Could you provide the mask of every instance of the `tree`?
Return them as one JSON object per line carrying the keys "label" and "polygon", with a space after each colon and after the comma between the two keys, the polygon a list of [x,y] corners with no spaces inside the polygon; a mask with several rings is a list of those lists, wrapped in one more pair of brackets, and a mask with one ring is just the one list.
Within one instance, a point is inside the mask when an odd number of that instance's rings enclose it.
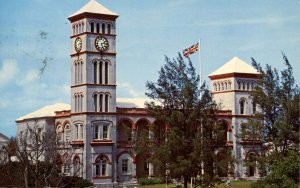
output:
{"label": "tree", "polygon": [[[212,100],[210,93],[204,83],[200,91],[199,86],[199,77],[196,73],[191,61],[185,62],[180,53],[178,58],[172,60],[165,56],[166,64],[159,70],[159,77],[156,83],[147,81],[146,86],[149,92],[145,94],[154,101],[146,104],[148,112],[156,118],[156,122],[161,122],[153,125],[154,139],[145,132],[143,136],[139,136],[135,143],[137,152],[142,152],[152,156],[150,159],[155,165],[156,172],[163,177],[167,174],[170,178],[183,179],[184,187],[186,187],[190,178],[201,174],[203,166],[210,182],[213,181],[215,164],[215,149],[225,142],[220,142],[220,135],[224,134],[218,126],[216,115],[217,106]],[[202,98],[200,99],[200,92],[202,92]]]}
{"label": "tree", "polygon": [[[261,73],[261,77],[258,81],[254,89],[251,93],[254,102],[258,105],[260,109],[253,120],[248,122],[246,128],[252,125],[263,134],[256,134],[259,140],[264,141],[264,149],[265,151],[262,156],[257,160],[265,167],[269,168],[270,172],[266,179],[269,183],[273,184],[275,182],[282,182],[276,180],[276,175],[281,164],[285,164],[285,159],[289,160],[292,151],[294,151],[293,156],[295,155],[299,157],[299,144],[300,106],[299,108],[300,100],[300,91],[294,80],[292,68],[287,57],[283,53],[283,60],[286,68],[280,72],[280,76],[276,68],[273,69],[270,65],[266,66],[265,70],[262,69],[261,65],[252,58],[252,65]],[[288,176],[290,182],[299,183],[299,179]],[[298,171],[294,171],[299,178],[299,169]],[[249,133],[247,134],[250,135],[255,132]],[[278,163],[279,160],[283,163]]]}
{"label": "tree", "polygon": [[255,89],[251,92],[251,96],[256,104],[261,108],[260,114],[260,121],[264,128],[264,141],[269,144],[270,149],[274,150],[276,153],[285,155],[290,149],[294,150],[298,149],[299,139],[299,126],[300,122],[299,113],[300,115],[299,101],[300,91],[294,80],[292,68],[286,56],[283,53],[283,59],[287,68],[281,71],[281,76],[280,78],[276,68],[274,69],[269,65],[266,66],[266,70],[264,71],[259,63],[252,59],[252,64],[261,74],[261,78],[257,83]]}
{"label": "tree", "polygon": [[48,187],[52,186],[57,187],[64,187],[70,185],[74,185],[79,186],[87,183],[81,178],[76,177],[76,168],[73,173],[74,175],[67,178],[65,173],[66,169],[70,169],[74,165],[71,159],[73,155],[71,147],[66,143],[58,141],[56,133],[51,129],[45,134],[39,126],[35,123],[31,126],[27,125],[26,130],[22,132],[22,134],[18,135],[17,139],[12,138],[8,144],[0,152],[5,160],[0,163],[1,167],[0,173],[1,177],[7,177],[0,181],[0,186],[5,186],[12,185],[18,187]]}

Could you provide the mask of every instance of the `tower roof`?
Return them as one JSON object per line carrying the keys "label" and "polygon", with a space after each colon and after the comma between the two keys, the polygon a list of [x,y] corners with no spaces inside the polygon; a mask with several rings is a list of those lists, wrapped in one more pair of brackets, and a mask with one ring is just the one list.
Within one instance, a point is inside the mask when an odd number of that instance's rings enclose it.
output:
{"label": "tower roof", "polygon": [[257,70],[250,65],[245,62],[237,57],[234,57],[218,69],[209,75],[210,78],[219,75],[221,75],[233,73],[250,74],[256,74],[254,75],[260,74]]}
{"label": "tower roof", "polygon": [[69,15],[69,19],[73,17],[77,16],[84,13],[88,13],[99,14],[113,16],[117,16],[119,15],[111,11],[99,3],[95,0],[91,0],[79,10],[70,16]]}

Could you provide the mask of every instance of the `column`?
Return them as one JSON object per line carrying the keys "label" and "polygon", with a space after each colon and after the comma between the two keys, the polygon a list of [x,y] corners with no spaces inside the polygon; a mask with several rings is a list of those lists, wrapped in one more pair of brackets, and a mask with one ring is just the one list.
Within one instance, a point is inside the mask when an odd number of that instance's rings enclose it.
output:
{"label": "column", "polygon": [[137,137],[136,134],[137,125],[134,123],[132,126],[132,140],[135,141]]}
{"label": "column", "polygon": [[153,171],[154,167],[153,169],[153,164],[149,162],[148,164],[149,166],[149,172],[148,177],[153,177],[154,175],[154,169]]}
{"label": "column", "polygon": [[135,181],[137,177],[136,174],[136,161],[135,163],[134,158],[132,163],[132,167],[131,171],[132,169],[131,175],[132,173],[132,179]]}

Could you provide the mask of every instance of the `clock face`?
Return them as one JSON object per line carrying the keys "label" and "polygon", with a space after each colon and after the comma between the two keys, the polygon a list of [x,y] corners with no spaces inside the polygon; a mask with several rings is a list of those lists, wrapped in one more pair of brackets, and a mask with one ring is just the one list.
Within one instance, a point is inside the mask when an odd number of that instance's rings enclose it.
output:
{"label": "clock face", "polygon": [[108,49],[109,45],[108,41],[105,37],[101,36],[100,36],[96,38],[95,41],[95,46],[98,51],[106,51]]}
{"label": "clock face", "polygon": [[74,46],[75,44],[75,49],[77,53],[81,51],[82,47],[82,41],[80,37],[77,37],[75,40]]}

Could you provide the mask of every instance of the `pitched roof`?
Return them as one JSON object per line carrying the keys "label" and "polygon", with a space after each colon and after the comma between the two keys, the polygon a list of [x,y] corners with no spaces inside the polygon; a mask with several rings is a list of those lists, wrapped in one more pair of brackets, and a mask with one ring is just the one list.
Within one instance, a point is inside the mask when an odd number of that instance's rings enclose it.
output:
{"label": "pitched roof", "polygon": [[56,103],[56,104],[45,106],[44,107],[37,110],[33,112],[18,118],[16,121],[21,121],[27,119],[37,118],[46,117],[54,117],[56,111],[71,110],[71,106],[69,104],[61,103]]}
{"label": "pitched roof", "polygon": [[149,102],[150,101],[149,99],[141,98],[117,98],[117,104],[116,106],[120,108],[145,108],[145,102]]}
{"label": "pitched roof", "polygon": [[0,132],[0,142],[4,143],[8,141],[9,139],[7,136]]}
{"label": "pitched roof", "polygon": [[[71,110],[71,106],[69,104],[61,103],[56,103],[58,104],[48,105],[43,107],[33,112],[18,118],[16,121],[21,121],[27,119],[37,118],[48,117],[54,117],[56,111],[66,111]],[[117,104],[116,106],[120,108],[143,108],[145,107],[144,104],[146,101],[150,101],[148,99],[140,98],[117,98]]]}
{"label": "pitched roof", "polygon": [[70,16],[68,17],[70,18],[77,15],[84,13],[91,13],[107,15],[117,16],[119,15],[111,11],[99,3],[95,0],[91,0],[79,10]]}
{"label": "pitched roof", "polygon": [[218,69],[209,75],[210,76],[220,75],[224,74],[233,73],[237,73],[254,74],[259,74],[259,72],[254,68],[250,65],[245,62],[237,57],[234,57]]}

